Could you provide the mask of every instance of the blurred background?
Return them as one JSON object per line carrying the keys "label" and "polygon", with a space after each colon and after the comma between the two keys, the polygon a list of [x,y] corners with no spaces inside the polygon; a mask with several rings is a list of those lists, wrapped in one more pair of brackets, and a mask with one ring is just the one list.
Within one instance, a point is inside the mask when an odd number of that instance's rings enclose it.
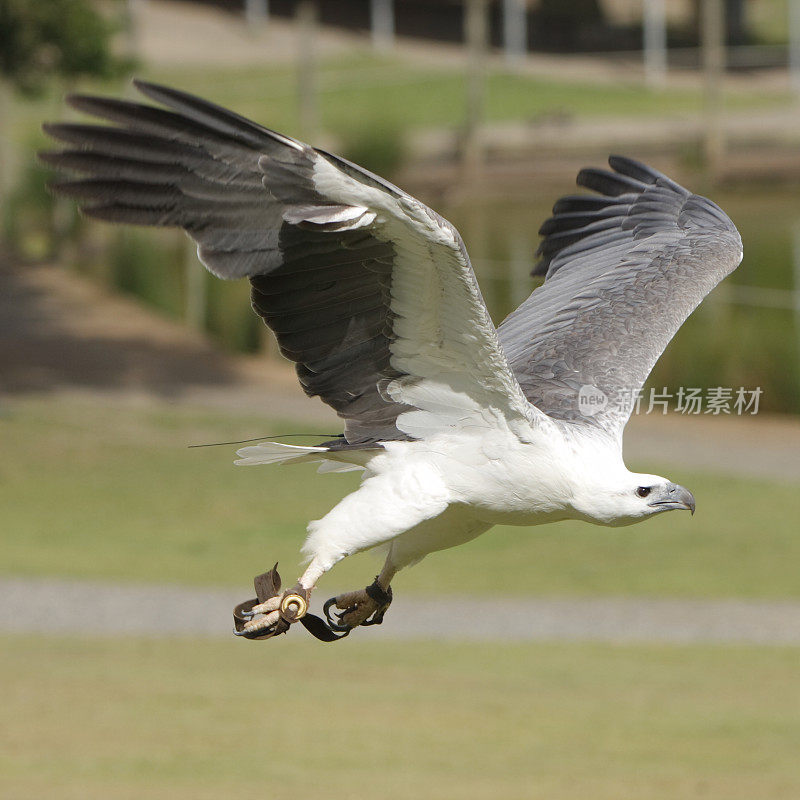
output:
{"label": "blurred background", "polygon": [[[360,798],[378,790],[385,798],[739,798],[800,796],[800,535],[800,0],[0,0],[0,453],[0,673],[7,695],[0,713],[0,798],[246,797],[257,791],[280,797]],[[45,188],[52,177],[34,154],[53,146],[40,131],[44,121],[81,119],[63,100],[73,90],[134,98],[133,75],[191,91],[273,128],[338,153],[397,183],[454,222],[464,238],[496,324],[531,292],[538,227],[584,166],[602,166],[611,152],[644,160],[725,208],[743,235],[745,261],[686,323],[655,369],[647,386],[670,401],[633,417],[624,441],[628,467],[663,474],[695,491],[696,517],[667,515],[631,529],[603,530],[572,522],[531,530],[502,528],[397,576],[395,604],[381,630],[367,629],[334,646],[304,640],[303,632],[258,645],[228,639],[230,607],[251,594],[250,577],[280,560],[285,579],[293,583],[306,522],[323,514],[358,481],[350,475],[317,477],[311,468],[238,470],[231,466],[235,445],[190,450],[186,447],[291,432],[339,432],[334,414],[302,394],[266,328],[250,311],[248,283],[223,283],[206,274],[183,232],[112,227],[84,219]],[[680,388],[760,390],[757,412],[681,413]],[[317,600],[368,583],[379,565],[369,554],[348,559],[324,579]]]}

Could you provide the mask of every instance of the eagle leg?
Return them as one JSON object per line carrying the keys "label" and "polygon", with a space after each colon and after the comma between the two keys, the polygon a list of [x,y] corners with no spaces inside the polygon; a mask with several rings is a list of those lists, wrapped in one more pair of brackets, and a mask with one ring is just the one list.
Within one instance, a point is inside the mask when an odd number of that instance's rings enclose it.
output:
{"label": "eagle leg", "polygon": [[[328,600],[324,605],[324,612],[329,626],[336,631],[348,631],[355,627],[362,625],[377,625],[382,623],[384,616],[393,599],[391,587],[382,585],[380,576],[377,576],[374,582],[364,589],[341,594]],[[341,609],[341,613],[331,612],[332,606]]]}

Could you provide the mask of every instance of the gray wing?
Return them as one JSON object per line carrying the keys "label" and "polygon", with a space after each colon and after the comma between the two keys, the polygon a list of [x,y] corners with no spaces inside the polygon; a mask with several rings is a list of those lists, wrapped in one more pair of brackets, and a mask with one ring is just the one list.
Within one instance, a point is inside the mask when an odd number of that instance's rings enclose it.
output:
{"label": "gray wing", "polygon": [[114,125],[62,124],[45,125],[46,133],[71,146],[40,156],[59,169],[88,174],[88,178],[55,183],[54,190],[79,199],[85,215],[109,221],[183,228],[198,244],[199,259],[219,278],[250,278],[254,309],[274,331],[283,354],[294,363],[305,393],[319,396],[344,419],[346,441],[353,445],[409,436],[411,422],[420,429],[419,416],[407,415],[409,425],[398,428],[398,415],[430,406],[446,407],[453,392],[468,395],[474,402],[528,417],[534,415],[503,355],[459,234],[448,222],[386,181],[342,159],[269,130],[224,109],[180,91],[136,81],[137,89],[168,109],[108,98],[72,96],[69,103],[79,110],[109,121]]}
{"label": "gray wing", "polygon": [[545,274],[545,282],[503,322],[497,331],[508,359],[529,401],[550,417],[573,423],[599,427],[619,441],[633,402],[653,366],[679,327],[714,286],[737,267],[742,257],[742,241],[732,222],[715,203],[691,193],[651,167],[623,157],[609,158],[613,172],[586,168],[578,175],[577,183],[601,194],[567,196],[558,201],[539,233],[544,236],[537,254],[542,257],[533,274]]}

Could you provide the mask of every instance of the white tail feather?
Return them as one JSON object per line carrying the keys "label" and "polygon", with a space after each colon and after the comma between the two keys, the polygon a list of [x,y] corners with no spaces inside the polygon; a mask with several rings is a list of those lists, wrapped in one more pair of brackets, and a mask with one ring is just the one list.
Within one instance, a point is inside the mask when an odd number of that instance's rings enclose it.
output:
{"label": "white tail feather", "polygon": [[257,445],[245,447],[236,452],[240,458],[233,462],[237,465],[249,465],[310,462],[321,460],[328,451],[327,447],[307,446],[301,446],[272,442],[264,442]]}
{"label": "white tail feather", "polygon": [[265,442],[243,448],[236,452],[240,458],[233,462],[237,465],[287,464],[321,462],[318,473],[343,472],[364,469],[364,465],[343,459],[353,458],[358,451],[349,452],[332,450],[326,447],[314,446],[301,446],[272,442]]}

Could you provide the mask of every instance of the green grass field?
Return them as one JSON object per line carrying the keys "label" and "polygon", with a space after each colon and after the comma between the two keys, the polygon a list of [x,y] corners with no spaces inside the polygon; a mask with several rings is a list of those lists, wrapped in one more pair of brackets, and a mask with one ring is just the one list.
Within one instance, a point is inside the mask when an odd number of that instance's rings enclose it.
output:
{"label": "green grass field", "polygon": [[[464,74],[456,70],[414,65],[398,60],[363,56],[330,62],[320,75],[319,91],[320,121],[323,129],[345,137],[374,126],[381,130],[400,131],[423,128],[456,128],[462,126],[466,111],[466,86]],[[486,115],[489,121],[532,120],[540,116],[556,113],[583,116],[640,115],[700,110],[702,101],[700,92],[670,90],[658,93],[637,85],[598,86],[591,82],[556,81],[498,72],[488,77]],[[191,91],[202,93],[274,128],[299,133],[296,94],[296,72],[292,69],[213,70],[161,68],[147,70],[147,76],[157,81],[174,83]],[[736,105],[768,104],[777,98],[747,94],[734,100]]]}
{"label": "green grass field", "polygon": [[[7,404],[0,422],[4,458],[0,467],[0,568],[4,573],[212,585],[249,586],[252,576],[279,561],[286,580],[293,579],[307,520],[320,517],[358,483],[358,474],[317,476],[313,466],[233,467],[234,446],[187,450],[187,444],[241,439],[293,429],[267,419],[164,407],[150,410],[115,404],[31,400]],[[465,546],[434,555],[397,577],[397,591],[434,594],[629,595],[700,597],[800,597],[800,540],[795,529],[800,507],[796,485],[696,474],[654,463],[632,466],[658,471],[693,489],[698,501],[697,515],[671,513],[630,528],[608,529],[575,522],[532,528],[497,528]],[[363,585],[380,563],[369,553],[344,560],[321,585],[337,591]]]}
{"label": "green grass field", "polygon": [[318,800],[435,798],[439,800],[584,800],[713,800],[794,799],[800,796],[798,650],[790,648],[527,645],[390,644],[351,640],[332,647],[288,636],[268,644],[179,640],[93,640],[0,638],[0,676],[4,689],[0,713],[0,798],[46,797],[61,800],[211,800],[260,797]]}
{"label": "green grass field", "polygon": [[[456,67],[421,64],[397,57],[380,57],[366,50],[320,61],[317,77],[320,128],[346,140],[367,130],[394,135],[421,128],[458,128],[464,124],[466,93],[465,73]],[[702,94],[699,90],[682,88],[654,91],[634,80],[603,85],[593,81],[553,80],[493,70],[488,76],[486,114],[489,121],[526,121],[553,114],[584,116],[642,115],[699,112],[702,108]],[[273,128],[292,134],[300,135],[297,107],[297,73],[293,67],[267,66],[224,68],[142,66],[136,74],[201,94]],[[43,100],[25,105],[15,117],[15,130],[23,136],[38,122],[57,111],[61,91],[54,86]],[[786,103],[790,98],[789,92],[739,89],[727,93],[727,106],[732,109],[756,108]],[[82,89],[118,94],[129,89],[120,81],[103,83],[87,82],[80,85]]]}

